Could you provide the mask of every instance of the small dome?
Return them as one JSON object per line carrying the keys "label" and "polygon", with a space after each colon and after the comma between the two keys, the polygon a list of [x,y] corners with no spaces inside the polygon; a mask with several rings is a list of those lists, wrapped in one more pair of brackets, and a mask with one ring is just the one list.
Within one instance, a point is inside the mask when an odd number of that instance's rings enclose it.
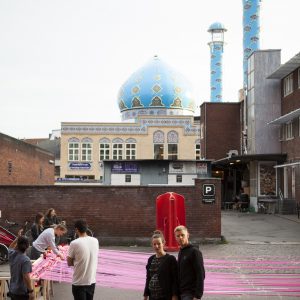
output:
{"label": "small dome", "polygon": [[211,24],[208,30],[208,32],[210,32],[214,30],[222,31],[226,32],[224,31],[228,31],[227,30],[223,24],[219,22],[214,22],[216,23]]}
{"label": "small dome", "polygon": [[135,118],[138,115],[162,115],[166,114],[183,115],[192,114],[195,109],[195,104],[192,95],[192,89],[190,84],[185,78],[162,61],[156,56],[148,62],[148,63],[130,76],[120,89],[118,98],[118,102],[122,117],[123,120]]}

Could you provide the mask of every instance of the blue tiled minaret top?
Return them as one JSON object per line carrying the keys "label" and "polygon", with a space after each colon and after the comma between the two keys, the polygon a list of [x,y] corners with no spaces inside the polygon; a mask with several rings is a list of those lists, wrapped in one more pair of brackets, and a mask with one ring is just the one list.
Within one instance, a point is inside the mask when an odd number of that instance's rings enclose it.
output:
{"label": "blue tiled minaret top", "polygon": [[260,45],[259,46],[260,38],[260,4],[261,0],[243,0],[243,60],[244,82],[244,87],[248,86],[247,85],[248,58],[254,51],[259,49]]}

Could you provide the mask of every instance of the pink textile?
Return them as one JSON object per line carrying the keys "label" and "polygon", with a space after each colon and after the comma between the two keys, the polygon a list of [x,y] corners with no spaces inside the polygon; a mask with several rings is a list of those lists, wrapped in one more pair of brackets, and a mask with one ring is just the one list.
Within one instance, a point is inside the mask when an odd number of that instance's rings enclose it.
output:
{"label": "pink textile", "polygon": [[[281,257],[271,258],[273,257],[256,258],[246,257],[248,258],[222,259],[205,259],[206,278],[205,281],[205,294],[237,295],[278,296],[287,297],[300,297],[300,258],[288,261]],[[145,282],[145,266],[150,253],[132,252],[100,249],[97,276],[97,285],[105,287],[124,289],[140,290],[142,294]],[[33,267],[32,277],[38,278],[71,283],[73,270],[67,266],[66,260],[61,260],[52,254],[49,254],[46,259],[40,260]],[[60,248],[66,258],[68,246]]]}

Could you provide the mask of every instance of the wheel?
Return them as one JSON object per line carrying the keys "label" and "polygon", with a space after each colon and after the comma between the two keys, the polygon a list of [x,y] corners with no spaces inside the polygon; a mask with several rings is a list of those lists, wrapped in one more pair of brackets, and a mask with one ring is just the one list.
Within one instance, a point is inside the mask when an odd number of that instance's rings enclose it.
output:
{"label": "wheel", "polygon": [[0,264],[3,264],[7,262],[8,260],[8,249],[4,244],[0,244]]}

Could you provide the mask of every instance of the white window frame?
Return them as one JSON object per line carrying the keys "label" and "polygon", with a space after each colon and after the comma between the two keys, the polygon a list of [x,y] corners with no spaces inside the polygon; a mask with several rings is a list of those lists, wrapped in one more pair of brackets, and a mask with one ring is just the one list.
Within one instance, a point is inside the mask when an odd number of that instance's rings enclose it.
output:
{"label": "white window frame", "polygon": [[294,138],[293,133],[293,123],[292,121],[290,122],[285,124],[285,139],[288,140],[292,139]]}
{"label": "white window frame", "polygon": [[131,174],[125,174],[125,183],[131,183],[132,182],[132,178]]}
{"label": "white window frame", "polygon": [[[168,160],[178,160],[178,144],[176,143],[168,143],[168,150],[167,148],[168,152]],[[171,146],[175,145],[177,150],[176,153],[171,153],[169,150],[169,146],[173,145]],[[176,158],[173,157],[176,156]]]}
{"label": "white window frame", "polygon": [[291,73],[291,74],[284,78],[283,81],[283,91],[284,97],[292,93],[293,91],[293,73]]}
{"label": "white window frame", "polygon": [[92,161],[92,143],[88,142],[82,142],[81,145],[81,161]]}
{"label": "white window frame", "polygon": [[110,143],[99,143],[99,159],[100,161],[105,160],[111,159],[110,158]]}
{"label": "white window frame", "polygon": [[136,158],[136,145],[137,147],[136,143],[126,143],[125,146],[125,154],[126,160],[135,160]]}
{"label": "white window frame", "polygon": [[183,181],[183,175],[181,174],[177,174],[176,177],[176,183],[182,183]]}
{"label": "white window frame", "polygon": [[123,143],[113,143],[112,146],[112,156],[113,160],[122,160],[123,158]]}
{"label": "white window frame", "polygon": [[[162,143],[155,143],[153,146],[153,157],[155,160],[164,159],[164,144]],[[162,148],[162,153],[158,152],[160,153],[156,153],[155,149],[156,147],[156,145],[159,149]]]}
{"label": "white window frame", "polygon": [[[80,143],[78,142],[69,142],[68,145],[68,161],[79,161],[80,153]],[[76,145],[79,147],[74,147],[74,145]],[[74,158],[77,157],[77,159]],[[71,151],[72,153],[69,152]],[[72,148],[71,146],[72,144]]]}

